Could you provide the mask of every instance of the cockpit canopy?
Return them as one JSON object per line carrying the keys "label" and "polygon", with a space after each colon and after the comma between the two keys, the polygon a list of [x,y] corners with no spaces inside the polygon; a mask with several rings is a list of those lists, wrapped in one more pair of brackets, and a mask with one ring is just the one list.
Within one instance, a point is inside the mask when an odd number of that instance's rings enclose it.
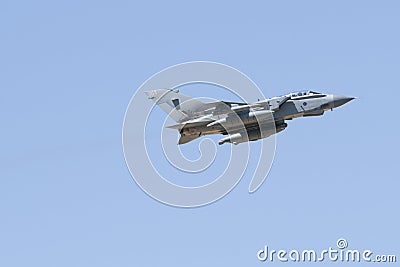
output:
{"label": "cockpit canopy", "polygon": [[305,96],[314,95],[320,95],[322,94],[314,91],[310,91],[310,90],[308,91],[301,91],[295,92],[288,94],[288,96],[295,97]]}

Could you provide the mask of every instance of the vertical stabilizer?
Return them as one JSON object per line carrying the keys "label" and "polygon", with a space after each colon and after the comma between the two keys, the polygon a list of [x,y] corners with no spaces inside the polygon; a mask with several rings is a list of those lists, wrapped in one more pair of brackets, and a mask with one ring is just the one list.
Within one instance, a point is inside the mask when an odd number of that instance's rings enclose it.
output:
{"label": "vertical stabilizer", "polygon": [[176,90],[166,89],[157,89],[155,90],[147,91],[145,92],[148,98],[151,99],[173,119],[177,122],[181,122],[190,119],[197,110],[201,109],[204,105],[204,103],[196,99],[191,98],[185,95],[180,93]]}

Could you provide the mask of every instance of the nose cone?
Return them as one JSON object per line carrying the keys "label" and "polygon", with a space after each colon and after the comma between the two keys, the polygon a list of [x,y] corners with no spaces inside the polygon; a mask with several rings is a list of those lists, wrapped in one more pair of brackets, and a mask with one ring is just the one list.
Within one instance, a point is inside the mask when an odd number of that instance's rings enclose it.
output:
{"label": "nose cone", "polygon": [[334,108],[338,107],[345,104],[346,103],[354,99],[354,97],[349,97],[338,95],[334,95],[333,98],[333,104]]}

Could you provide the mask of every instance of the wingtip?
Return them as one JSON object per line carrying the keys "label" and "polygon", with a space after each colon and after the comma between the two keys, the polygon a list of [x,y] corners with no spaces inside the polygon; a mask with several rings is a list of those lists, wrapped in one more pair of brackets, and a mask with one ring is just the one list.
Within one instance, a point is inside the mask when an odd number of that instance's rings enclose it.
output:
{"label": "wingtip", "polygon": [[148,98],[149,99],[153,99],[154,97],[155,96],[153,91],[146,91],[144,92]]}
{"label": "wingtip", "polygon": [[183,126],[180,124],[177,124],[173,125],[165,126],[165,128],[174,129],[178,129],[178,130]]}

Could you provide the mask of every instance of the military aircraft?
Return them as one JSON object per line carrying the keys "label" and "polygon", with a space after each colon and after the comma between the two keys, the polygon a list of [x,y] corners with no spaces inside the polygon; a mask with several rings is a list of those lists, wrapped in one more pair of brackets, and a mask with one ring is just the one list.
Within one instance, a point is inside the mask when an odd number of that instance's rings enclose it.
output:
{"label": "military aircraft", "polygon": [[219,144],[230,143],[235,144],[262,139],[284,130],[287,126],[286,120],[291,120],[298,117],[317,116],[323,115],[325,111],[338,107],[354,99],[353,97],[348,97],[339,95],[325,94],[312,91],[301,91],[250,103],[231,102],[221,101],[206,103],[197,99],[191,98],[179,92],[179,90],[163,89],[158,89],[145,92],[148,98],[152,100],[174,120],[179,123],[166,128],[178,129],[181,135],[178,144],[185,144],[201,136],[213,134],[222,134],[227,136],[219,141]]}

